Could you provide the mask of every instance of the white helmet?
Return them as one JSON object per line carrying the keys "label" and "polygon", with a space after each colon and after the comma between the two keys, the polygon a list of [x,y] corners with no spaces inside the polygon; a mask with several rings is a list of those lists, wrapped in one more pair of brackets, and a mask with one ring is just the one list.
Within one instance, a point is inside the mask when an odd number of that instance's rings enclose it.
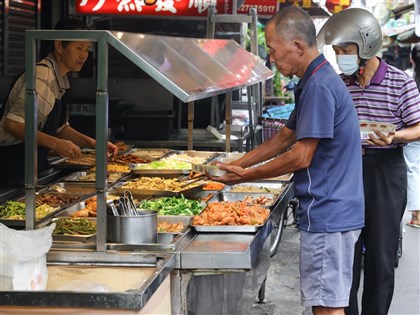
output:
{"label": "white helmet", "polygon": [[318,45],[321,46],[325,44],[330,45],[337,45],[350,42],[358,45],[359,57],[367,60],[373,58],[380,51],[382,44],[382,33],[380,25],[376,18],[367,10],[359,8],[349,8],[332,15],[322,27],[317,36]]}

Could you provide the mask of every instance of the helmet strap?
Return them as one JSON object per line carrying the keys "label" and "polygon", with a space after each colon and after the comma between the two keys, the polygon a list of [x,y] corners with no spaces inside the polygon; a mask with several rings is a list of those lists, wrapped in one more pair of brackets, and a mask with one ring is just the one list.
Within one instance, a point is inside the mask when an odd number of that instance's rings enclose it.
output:
{"label": "helmet strap", "polygon": [[359,76],[363,75],[366,68],[366,59],[361,58],[359,66],[358,73]]}

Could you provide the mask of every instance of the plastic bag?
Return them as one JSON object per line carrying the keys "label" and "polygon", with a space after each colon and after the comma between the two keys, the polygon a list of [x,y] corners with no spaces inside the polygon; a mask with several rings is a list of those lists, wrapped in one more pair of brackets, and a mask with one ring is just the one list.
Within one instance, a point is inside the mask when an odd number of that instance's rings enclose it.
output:
{"label": "plastic bag", "polygon": [[46,263],[46,254],[52,246],[52,233],[55,227],[55,223],[43,228],[35,230],[14,230],[0,223],[0,233],[1,237],[0,246],[0,290],[44,290],[47,284],[48,274]]}

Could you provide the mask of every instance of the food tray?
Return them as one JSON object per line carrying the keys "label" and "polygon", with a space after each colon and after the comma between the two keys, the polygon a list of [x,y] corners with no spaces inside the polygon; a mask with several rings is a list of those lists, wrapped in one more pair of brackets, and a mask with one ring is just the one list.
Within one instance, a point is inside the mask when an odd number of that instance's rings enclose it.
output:
{"label": "food tray", "polygon": [[57,169],[63,169],[82,170],[86,170],[94,166],[96,164],[88,164],[90,165],[84,164],[69,164],[64,162],[68,159],[66,158],[62,158],[50,163],[51,166]]}
{"label": "food tray", "polygon": [[124,191],[129,190],[133,195],[148,196],[174,196],[178,197],[182,195],[186,196],[185,195],[194,193],[202,190],[203,184],[198,184],[195,186],[191,187],[178,191],[153,190],[152,190],[125,188],[121,187],[126,183],[121,182],[123,183],[119,183],[113,188],[119,193],[124,193]]}
{"label": "food tray", "polygon": [[260,206],[267,207],[271,209],[272,209],[278,200],[279,196],[279,194],[272,194],[256,193],[254,194],[244,193],[226,192],[222,192],[218,194],[217,194],[212,198],[209,200],[209,204],[210,202],[231,201],[243,201],[247,197],[253,198],[253,199],[261,197],[265,197],[266,198],[271,199],[271,202],[264,204],[259,204]]}
{"label": "food tray", "polygon": [[43,188],[38,191],[40,193],[46,192],[51,193],[56,192],[58,191],[51,187],[54,186],[58,186],[65,189],[68,192],[64,192],[65,195],[67,193],[72,194],[76,194],[85,195],[83,196],[91,195],[96,193],[96,189],[95,184],[91,183],[79,183],[63,182],[59,182],[47,187]]}
{"label": "food tray", "polygon": [[[223,191],[226,192],[240,192],[234,190],[239,189],[250,187],[250,189],[245,191],[239,191],[241,192],[250,194],[273,193],[277,194],[281,194],[284,190],[286,188],[286,184],[276,181],[257,181],[253,182],[249,182],[241,184],[230,185],[225,187]],[[263,190],[260,189],[263,188]]]}
{"label": "food tray", "polygon": [[175,223],[182,222],[184,226],[183,230],[179,232],[158,232],[158,236],[157,243],[172,243],[175,239],[178,236],[184,233],[188,229],[192,219],[191,217],[179,216],[158,216],[157,219],[157,223],[164,222]]}
{"label": "food tray", "polygon": [[184,150],[176,150],[178,151],[174,151],[169,155],[172,157],[177,157],[177,155],[187,155],[191,157],[192,158],[196,157],[205,159],[207,163],[208,162],[211,161],[220,156],[220,153],[212,151],[202,151],[188,150],[182,151]]}
{"label": "food tray", "polygon": [[184,197],[190,199],[196,200],[200,200],[203,202],[207,202],[212,198],[219,193],[219,191],[211,190],[200,190],[202,191],[193,192],[188,194],[184,194]]}
{"label": "food tray", "polygon": [[[185,228],[184,230],[190,225],[192,220],[192,216],[182,216],[184,215],[176,216],[164,216],[158,215],[157,218],[157,223],[165,221],[172,223],[176,223],[181,222],[184,224]],[[180,232],[181,233],[184,231]]]}
{"label": "food tray", "polygon": [[152,160],[157,160],[164,157],[173,152],[173,150],[167,149],[144,149],[136,148],[132,150],[131,149],[130,153],[137,155],[141,157],[148,158]]}
{"label": "food tray", "polygon": [[[42,199],[40,198],[46,199],[50,198],[53,199],[52,202],[45,202],[42,204],[47,204],[54,207],[58,207],[61,209],[68,207],[80,201],[85,198],[85,196],[80,194],[63,194],[56,192],[38,192],[37,191],[36,196],[37,201],[41,201]],[[25,202],[25,197],[20,198],[16,201]],[[69,199],[67,200],[64,199]]]}
{"label": "food tray", "polygon": [[258,231],[263,225],[235,225],[237,226],[229,225],[210,226],[202,225],[191,225],[191,226],[195,231],[200,232],[224,233],[254,233]]}
{"label": "food tray", "polygon": [[[292,180],[294,174],[293,173],[289,173],[287,174],[281,175],[279,176],[266,179],[266,180],[273,181],[285,181],[287,182]],[[264,180],[263,178],[262,180]]]}
{"label": "food tray", "polygon": [[168,169],[164,170],[152,169],[135,169],[136,164],[132,164],[131,167],[131,172],[138,175],[151,175],[155,176],[166,175],[185,175],[190,173],[190,170],[184,169],[186,170],[172,170]]}
{"label": "food tray", "polygon": [[[4,219],[0,219],[0,223],[4,224],[6,226],[14,228],[24,228],[26,225],[26,220],[24,219],[8,219],[2,218]],[[56,207],[58,208],[54,211],[41,218],[36,219],[36,223],[37,225],[50,219],[62,211],[62,208]]]}
{"label": "food tray", "polygon": [[[87,171],[83,171],[81,172],[77,172],[70,175],[64,178],[63,181],[68,182],[95,182],[96,175],[95,177],[96,173],[92,171],[86,172]],[[108,176],[108,182],[111,183],[117,182],[127,176],[128,176],[129,173],[120,173],[117,172],[113,173],[109,173]],[[93,176],[90,178],[82,179],[87,176]]]}
{"label": "food tray", "polygon": [[[82,200],[66,208],[56,216],[61,217],[67,217],[72,216],[75,212],[86,208],[86,202],[90,199],[96,197],[96,195],[94,196],[86,197]],[[118,196],[118,194],[116,191],[112,191],[110,192],[106,192],[106,196]]]}
{"label": "food tray", "polygon": [[[184,157],[179,155],[187,155],[192,158],[199,157],[205,159],[204,162],[210,161],[211,160],[218,156],[218,153],[213,152],[199,151],[172,151],[166,155],[165,154],[165,159],[159,159],[163,163],[167,159],[174,161],[176,161],[171,163],[177,163],[182,165],[177,165],[173,169],[170,164],[168,168],[163,168],[160,165],[158,169],[151,166],[147,168],[140,168],[143,167],[147,167],[149,163],[141,164],[131,164],[131,169],[134,174],[147,175],[182,175],[189,174],[192,169],[192,162]],[[161,163],[155,161],[151,164]],[[138,169],[136,168],[141,167]],[[188,165],[188,167],[185,166]]]}
{"label": "food tray", "polygon": [[[92,242],[94,242],[92,238],[96,236],[96,233],[88,234],[84,235],[62,234],[54,234],[54,231],[52,234],[53,241],[77,242],[87,242],[90,238]],[[61,218],[67,218],[65,217],[58,217],[50,220],[49,222],[41,225],[45,226],[56,221]],[[91,221],[96,223],[96,218],[82,218]]]}
{"label": "food tray", "polygon": [[[191,226],[195,231],[200,232],[207,232],[230,233],[253,233],[259,230],[267,221],[270,218],[271,214],[270,210],[266,207],[262,207],[261,205],[247,205],[245,206],[241,203],[237,201],[222,201],[220,202],[209,202],[207,208],[200,214],[201,218],[208,210],[211,213],[222,214],[214,217],[216,220],[212,221],[219,221],[212,225],[195,225],[194,222],[195,216],[193,219]],[[233,214],[236,220],[238,215],[244,219],[246,218],[251,219],[255,219],[251,216],[247,216],[257,212],[264,212],[267,216],[263,222],[263,223],[252,225],[253,224],[235,225],[220,225],[220,219],[225,217],[230,216],[229,213]],[[238,209],[244,209],[244,215],[239,215]],[[259,219],[258,223],[261,221]]]}
{"label": "food tray", "polygon": [[[132,145],[124,144],[124,149],[118,151],[118,155],[130,153],[132,153],[129,151],[133,150],[134,146]],[[96,149],[86,148],[82,148],[81,151],[84,154],[96,154]]]}
{"label": "food tray", "polygon": [[68,217],[72,216],[75,212],[83,209],[87,207],[86,206],[85,201],[80,201],[73,205],[64,209],[59,214],[58,213],[56,217]]}

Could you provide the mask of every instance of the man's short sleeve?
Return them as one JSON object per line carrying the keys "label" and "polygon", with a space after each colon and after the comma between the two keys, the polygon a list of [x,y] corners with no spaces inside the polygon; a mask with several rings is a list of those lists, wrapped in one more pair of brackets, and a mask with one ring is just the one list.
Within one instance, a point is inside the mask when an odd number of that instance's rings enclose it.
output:
{"label": "man's short sleeve", "polygon": [[325,86],[316,84],[315,82],[308,82],[308,85],[302,94],[299,101],[300,101],[297,112],[297,125],[296,132],[297,140],[308,138],[315,138],[319,139],[324,138],[333,138],[334,134],[335,101],[329,90]]}

